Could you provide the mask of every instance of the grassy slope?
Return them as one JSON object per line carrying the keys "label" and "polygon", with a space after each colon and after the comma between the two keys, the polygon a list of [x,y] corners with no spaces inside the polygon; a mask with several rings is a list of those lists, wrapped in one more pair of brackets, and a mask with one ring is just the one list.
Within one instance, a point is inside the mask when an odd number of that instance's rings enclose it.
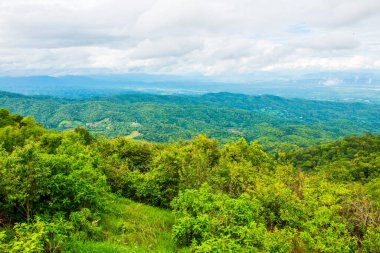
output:
{"label": "grassy slope", "polygon": [[111,213],[102,221],[103,229],[103,233],[107,239],[103,241],[69,241],[64,252],[83,252],[94,253],[98,252],[105,253],[112,252],[187,252],[186,249],[177,250],[171,238],[171,229],[175,221],[175,218],[171,211],[157,208],[134,202],[124,198],[118,198],[111,206]]}

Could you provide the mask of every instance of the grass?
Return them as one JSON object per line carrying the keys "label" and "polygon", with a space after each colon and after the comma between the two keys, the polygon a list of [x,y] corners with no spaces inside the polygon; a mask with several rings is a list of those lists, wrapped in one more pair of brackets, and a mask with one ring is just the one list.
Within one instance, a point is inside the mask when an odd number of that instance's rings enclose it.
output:
{"label": "grass", "polygon": [[79,127],[83,125],[83,123],[79,121],[71,121],[65,120],[61,122],[60,122],[58,126],[58,128],[72,128]]}
{"label": "grass", "polygon": [[100,252],[104,253],[119,252],[187,252],[186,249],[177,250],[172,240],[171,234],[171,230],[175,220],[174,216],[170,210],[161,209],[138,203],[132,201],[124,198],[117,198],[111,205],[111,210],[101,222],[103,229],[103,241],[72,241],[68,242],[64,252]]}
{"label": "grass", "polygon": [[128,136],[125,137],[128,138],[132,139],[142,135],[141,133],[137,131],[135,131],[131,132]]}

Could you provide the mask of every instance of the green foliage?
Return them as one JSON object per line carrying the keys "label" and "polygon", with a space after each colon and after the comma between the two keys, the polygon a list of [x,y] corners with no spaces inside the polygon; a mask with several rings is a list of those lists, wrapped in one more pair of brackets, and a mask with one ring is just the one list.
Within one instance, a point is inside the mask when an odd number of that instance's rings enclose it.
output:
{"label": "green foliage", "polygon": [[366,135],[361,137],[347,137],[338,141],[294,152],[287,155],[287,159],[291,161],[295,166],[300,167],[305,170],[318,170],[326,175],[331,179],[347,181],[354,181],[367,182],[372,179],[380,177],[380,136]]}
{"label": "green foliage", "polygon": [[[361,185],[352,184],[350,180],[336,180],[324,172],[314,171],[307,173],[286,164],[281,165],[272,160],[255,144],[248,145],[243,140],[222,147],[220,158],[213,171],[218,172],[213,175],[212,186],[205,186],[198,190],[191,190],[180,191],[178,197],[173,200],[172,205],[178,217],[178,223],[174,228],[174,237],[178,245],[190,246],[194,251],[205,252],[222,252],[234,250],[240,252],[253,252],[257,251],[284,252],[294,251],[301,252],[353,252],[359,249],[364,238],[375,238],[372,226],[379,227],[379,202],[376,194],[366,195],[365,190]],[[241,216],[247,218],[244,222],[240,223],[236,215],[241,215],[240,210],[228,204],[232,201],[242,201],[242,198],[249,201],[240,203],[236,206],[248,208],[254,203],[254,208]],[[366,191],[376,193],[378,189],[378,181],[374,180],[368,186]],[[367,239],[371,247],[376,247],[375,239]],[[243,237],[240,233],[247,230],[252,233]],[[352,158],[357,159],[358,155]]]}
{"label": "green foliage", "polygon": [[267,172],[271,166],[271,160],[268,156],[257,143],[253,142],[249,144],[242,138],[237,141],[226,145],[222,148],[218,165],[215,170],[216,175],[213,180],[217,187],[233,196],[238,196],[244,192],[248,191],[253,186],[253,182],[257,175],[262,172]]}
{"label": "green foliage", "polygon": [[70,218],[69,218],[73,225],[74,231],[76,232],[75,237],[77,239],[81,239],[83,240],[88,238],[91,239],[95,239],[99,238],[101,230],[101,228],[98,223],[101,219],[100,217],[92,213],[90,209],[86,208],[83,208],[79,211],[73,212],[70,214]]}
{"label": "green foliage", "polygon": [[[3,141],[3,148],[0,148],[0,225],[5,225],[14,228],[9,232],[1,232],[2,247],[5,252],[39,252],[44,251],[53,252],[61,250],[64,243],[71,234],[82,234],[82,238],[92,238],[94,233],[88,223],[93,221],[93,213],[105,212],[105,202],[109,194],[109,188],[105,176],[98,167],[99,155],[92,150],[85,141],[83,133],[69,132],[60,134],[48,132],[37,124],[29,117],[24,118],[14,117],[14,122],[8,121],[7,125],[0,129],[0,137]],[[86,213],[80,220],[77,216],[85,211]]]}
{"label": "green foliage", "polygon": [[35,122],[33,118],[29,117],[23,118],[21,116],[17,115],[14,116],[9,114],[7,115],[8,111],[1,109],[0,113],[2,113],[5,119],[1,119],[0,125],[4,125],[0,129],[0,144],[2,144],[3,148],[9,152],[13,151],[15,147],[24,145],[28,139],[36,138],[42,135],[46,131],[42,127]]}
{"label": "green foliage", "polygon": [[256,252],[260,251],[279,252],[288,252],[293,248],[292,240],[295,235],[295,230],[289,229],[267,231],[262,214],[264,209],[260,202],[256,199],[244,194],[237,199],[231,198],[224,194],[215,194],[211,192],[211,188],[207,185],[203,185],[199,190],[187,190],[179,195],[172,204],[176,214],[181,217],[178,221],[173,230],[173,235],[175,240],[178,245],[192,246],[195,252],[224,252],[233,250],[239,252]]}
{"label": "green foliage", "polygon": [[51,97],[30,97],[0,92],[0,106],[10,108],[12,112],[33,116],[46,127],[50,129],[61,130],[73,129],[80,127],[88,129],[91,133],[113,138],[121,136],[130,136],[148,141],[161,142],[171,142],[184,139],[188,140],[200,133],[206,134],[224,143],[236,140],[242,137],[250,141],[257,140],[268,150],[277,152],[324,143],[344,136],[362,134],[368,132],[379,133],[379,123],[380,106],[375,104],[340,103],[294,99],[288,99],[272,96],[250,96],[239,94],[219,93],[196,96],[166,96],[147,94],[129,94],[107,97],[80,99],[59,99]]}
{"label": "green foliage", "polygon": [[371,226],[367,231],[362,242],[363,248],[363,252],[380,252],[380,226],[375,227]]}
{"label": "green foliage", "polygon": [[69,235],[73,230],[72,224],[66,221],[61,217],[54,217],[52,221],[43,221],[40,217],[36,217],[35,221],[31,223],[16,223],[14,227],[13,236],[8,242],[4,242],[5,233],[0,234],[0,250],[4,252],[59,252],[62,248]]}
{"label": "green foliage", "polygon": [[4,245],[4,252],[42,252],[44,248],[44,238],[47,232],[44,223],[40,221],[36,221],[35,223],[30,224],[24,223],[16,224],[14,227],[15,237],[6,245]]}
{"label": "green foliage", "polygon": [[[124,137],[111,140],[92,136],[87,130],[80,128],[60,133],[48,131],[37,124],[32,118],[9,114],[7,110],[0,110],[0,176],[0,252],[148,252],[174,252],[178,251],[209,252],[379,252],[380,202],[379,159],[380,137],[372,135],[346,138],[338,141],[291,152],[281,152],[273,156],[267,154],[257,142],[247,142],[243,137],[223,145],[203,134],[188,141],[160,144],[134,140]],[[130,201],[124,197],[166,209],[159,209]]]}
{"label": "green foliage", "polygon": [[18,147],[9,155],[3,156],[3,165],[0,170],[0,174],[3,179],[0,183],[1,187],[1,193],[8,208],[11,214],[15,210],[20,210],[14,214],[30,219],[34,214],[41,213],[63,211],[67,212],[76,210],[81,207],[90,207],[95,210],[102,209],[102,199],[105,195],[107,191],[106,177],[94,168],[94,157],[89,154],[85,155],[82,153],[71,153],[69,148],[62,149],[61,147],[57,150],[57,154],[49,154],[42,152],[36,144],[28,144],[23,147]]}
{"label": "green foliage", "polygon": [[18,115],[10,114],[8,110],[6,109],[0,109],[0,127],[2,128],[6,126],[18,124],[20,124],[23,118],[21,115]]}
{"label": "green foliage", "polygon": [[203,182],[208,182],[212,172],[212,169],[217,162],[219,157],[217,142],[209,139],[205,135],[201,135],[194,138],[190,144],[185,146],[181,149],[182,153],[182,159],[183,163],[178,172],[179,173],[180,187],[182,189],[196,189],[200,187]]}
{"label": "green foliage", "polygon": [[94,140],[94,139],[86,129],[79,127],[78,127],[74,129],[74,132],[78,133],[82,138],[83,142],[83,144],[87,145],[91,144]]}
{"label": "green foliage", "polygon": [[318,252],[352,252],[356,249],[356,244],[355,239],[351,237],[347,228],[345,224],[341,222],[336,210],[335,209],[324,206],[314,211],[312,219],[308,220],[302,225],[304,229],[300,234],[300,238],[303,240],[305,247],[307,251]]}

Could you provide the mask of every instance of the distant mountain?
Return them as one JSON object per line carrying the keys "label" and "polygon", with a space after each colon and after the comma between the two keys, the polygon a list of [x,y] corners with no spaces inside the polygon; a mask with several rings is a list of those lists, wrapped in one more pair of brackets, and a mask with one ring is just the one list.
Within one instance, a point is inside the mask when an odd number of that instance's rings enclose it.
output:
{"label": "distant mountain", "polygon": [[96,76],[66,76],[56,77],[42,76],[20,77],[0,77],[0,90],[28,95],[48,95],[67,98],[80,98],[141,92],[165,95],[182,94],[194,95],[214,92],[223,92],[240,93],[252,95],[270,94],[290,98],[299,98],[319,100],[360,102],[371,103],[380,103],[380,72],[324,72],[307,74],[268,73],[264,72],[250,75],[244,75],[237,77],[230,77],[226,76],[216,77],[190,76],[152,75],[139,74]]}

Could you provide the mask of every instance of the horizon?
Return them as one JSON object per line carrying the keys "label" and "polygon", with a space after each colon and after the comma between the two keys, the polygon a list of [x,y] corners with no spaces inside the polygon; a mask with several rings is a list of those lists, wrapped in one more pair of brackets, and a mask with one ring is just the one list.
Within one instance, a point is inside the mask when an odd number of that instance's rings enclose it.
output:
{"label": "horizon", "polygon": [[8,77],[0,76],[0,90],[26,95],[45,95],[66,98],[84,98],[115,95],[134,92],[167,95],[194,95],[223,92],[251,95],[273,95],[288,98],[298,98],[312,100],[323,100],[341,102],[353,102],[380,103],[380,74],[373,72],[316,72],[295,76],[277,75],[266,75],[246,76],[240,79],[213,77],[140,74],[107,75],[87,76],[81,75],[59,76],[18,76]]}

